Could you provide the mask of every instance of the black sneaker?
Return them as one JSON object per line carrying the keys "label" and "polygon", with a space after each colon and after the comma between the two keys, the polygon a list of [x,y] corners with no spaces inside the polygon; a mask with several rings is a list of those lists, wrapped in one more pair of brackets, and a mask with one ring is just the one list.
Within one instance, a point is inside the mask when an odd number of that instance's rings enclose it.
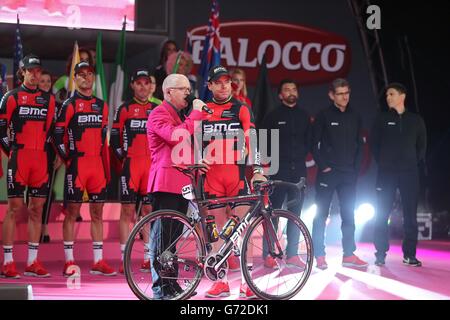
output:
{"label": "black sneaker", "polygon": [[375,264],[377,266],[384,266],[385,264],[385,258],[380,257],[376,257]]}
{"label": "black sneaker", "polygon": [[422,266],[422,262],[420,261],[415,257],[404,257],[403,261],[403,265],[404,264],[409,266],[420,267]]}
{"label": "black sneaker", "polygon": [[[169,284],[169,292],[175,297],[183,293],[184,291],[181,287],[176,280],[171,280]],[[188,299],[198,294],[197,293],[196,291],[193,291],[191,294],[184,298],[187,299]]]}

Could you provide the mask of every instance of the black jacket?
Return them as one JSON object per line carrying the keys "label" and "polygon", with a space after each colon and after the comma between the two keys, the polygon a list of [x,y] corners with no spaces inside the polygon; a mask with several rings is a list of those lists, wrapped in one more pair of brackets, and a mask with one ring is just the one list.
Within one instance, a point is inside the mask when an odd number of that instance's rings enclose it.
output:
{"label": "black jacket", "polygon": [[423,120],[419,115],[406,111],[402,115],[398,114],[396,110],[392,109],[389,111],[381,112],[376,119],[369,139],[373,154],[380,170],[407,170],[416,169],[419,162],[425,158],[427,137],[425,125]]}
{"label": "black jacket", "polygon": [[355,173],[359,171],[362,157],[362,146],[363,142],[362,133],[362,125],[360,117],[349,105],[343,113],[334,104],[329,107],[319,112],[313,124],[313,139],[312,144],[313,156],[316,163],[321,171],[328,167],[339,171]]}
{"label": "black jacket", "polygon": [[[297,176],[293,178],[298,180],[301,176],[306,176],[305,158],[310,149],[310,144],[311,128],[309,115],[297,105],[294,107],[290,107],[283,104],[265,116],[262,126],[263,129],[268,129],[268,143],[270,156],[273,157],[272,148],[270,142],[270,129],[279,129],[279,175],[281,176],[293,174]],[[261,145],[259,149],[261,150]]]}

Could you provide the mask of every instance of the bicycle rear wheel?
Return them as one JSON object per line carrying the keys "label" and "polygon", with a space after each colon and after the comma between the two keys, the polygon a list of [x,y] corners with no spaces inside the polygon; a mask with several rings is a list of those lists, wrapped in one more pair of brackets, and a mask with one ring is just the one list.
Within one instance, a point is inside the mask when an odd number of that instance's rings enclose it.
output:
{"label": "bicycle rear wheel", "polygon": [[[309,278],[313,265],[313,253],[312,240],[309,231],[303,222],[291,212],[284,210],[273,210],[271,219],[267,220],[260,216],[248,227],[244,237],[241,252],[241,266],[244,277],[250,289],[261,299],[272,300],[285,300],[290,299],[299,293]],[[264,262],[267,256],[271,256],[275,262],[271,265]],[[270,232],[263,232],[273,227],[275,239],[269,236]],[[278,243],[282,249],[278,248]]]}
{"label": "bicycle rear wheel", "polygon": [[[159,210],[143,217],[133,228],[127,241],[124,253],[124,272],[128,283],[132,291],[139,299],[146,300],[158,299],[171,300],[181,300],[190,297],[200,282],[203,271],[201,263],[205,256],[205,247],[203,241],[193,223],[182,213],[171,210]],[[142,260],[150,262],[145,267]]]}

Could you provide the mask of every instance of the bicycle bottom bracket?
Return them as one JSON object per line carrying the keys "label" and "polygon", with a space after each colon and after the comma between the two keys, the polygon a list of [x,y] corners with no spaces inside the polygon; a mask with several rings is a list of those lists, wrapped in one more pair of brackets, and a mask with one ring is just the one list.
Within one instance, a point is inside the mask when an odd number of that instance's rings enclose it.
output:
{"label": "bicycle bottom bracket", "polygon": [[221,261],[223,257],[221,255],[213,254],[208,256],[207,257],[205,262],[204,271],[206,276],[209,280],[214,281],[220,280],[224,279],[228,271],[228,266],[226,261],[225,261],[216,272],[215,267],[217,263]]}

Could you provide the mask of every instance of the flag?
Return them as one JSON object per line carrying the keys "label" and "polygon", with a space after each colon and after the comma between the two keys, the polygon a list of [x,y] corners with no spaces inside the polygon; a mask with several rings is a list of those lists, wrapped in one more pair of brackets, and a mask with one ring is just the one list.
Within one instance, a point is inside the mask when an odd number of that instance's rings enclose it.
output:
{"label": "flag", "polygon": [[23,48],[20,33],[20,28],[19,15],[17,15],[17,21],[15,37],[14,61],[13,68],[13,88],[14,88],[20,85],[20,83],[17,77],[17,72],[19,69],[20,63],[23,57]]}
{"label": "flag", "polygon": [[180,60],[182,55],[182,51],[179,51],[177,54],[176,60],[171,72],[172,74],[176,74],[178,72]]}
{"label": "flag", "polygon": [[68,82],[68,93],[71,98],[74,94],[76,89],[75,78],[74,80],[75,72],[75,67],[80,61],[78,44],[76,40],[74,46],[73,50],[71,67]]}
{"label": "flag", "polygon": [[208,73],[211,68],[220,64],[220,38],[219,9],[219,5],[218,0],[213,0],[208,26],[207,32],[205,38],[204,47],[201,56],[202,56],[200,69],[199,74],[201,80],[199,88],[199,98],[203,100],[210,100],[211,96],[211,92],[207,89],[207,83]]}
{"label": "flag", "polygon": [[97,34],[96,55],[96,78],[95,95],[96,97],[105,101],[108,99],[106,82],[103,64],[102,61],[102,36],[101,32]]}
{"label": "flag", "polygon": [[266,62],[266,56],[264,55],[260,65],[260,69],[252,101],[253,105],[252,110],[254,112],[255,120],[255,124],[258,129],[261,125],[266,114],[268,114],[274,107],[274,99],[272,89],[270,84]]}
{"label": "flag", "polygon": [[125,16],[122,29],[120,36],[120,40],[116,56],[115,64],[116,64],[115,72],[111,86],[108,103],[109,107],[108,125],[107,136],[107,142],[104,146],[109,150],[102,150],[102,157],[105,169],[105,173],[109,174],[110,179],[111,170],[111,166],[117,174],[117,169],[122,167],[122,165],[113,154],[113,150],[109,144],[112,125],[115,112],[119,106],[123,103],[123,97],[127,84],[125,78],[125,54],[126,16]]}
{"label": "flag", "polygon": [[187,31],[186,33],[185,50],[187,52],[191,54],[192,56],[193,46],[192,41],[191,32]]}
{"label": "flag", "polygon": [[109,103],[109,116],[112,120],[115,110],[123,103],[123,97],[125,85],[125,67],[124,69],[125,61],[125,38],[126,30],[125,32],[126,24],[126,16],[123,23],[122,30],[120,36],[120,40],[118,49],[116,55],[116,59],[115,63],[116,65],[115,72],[112,83],[110,88]]}

